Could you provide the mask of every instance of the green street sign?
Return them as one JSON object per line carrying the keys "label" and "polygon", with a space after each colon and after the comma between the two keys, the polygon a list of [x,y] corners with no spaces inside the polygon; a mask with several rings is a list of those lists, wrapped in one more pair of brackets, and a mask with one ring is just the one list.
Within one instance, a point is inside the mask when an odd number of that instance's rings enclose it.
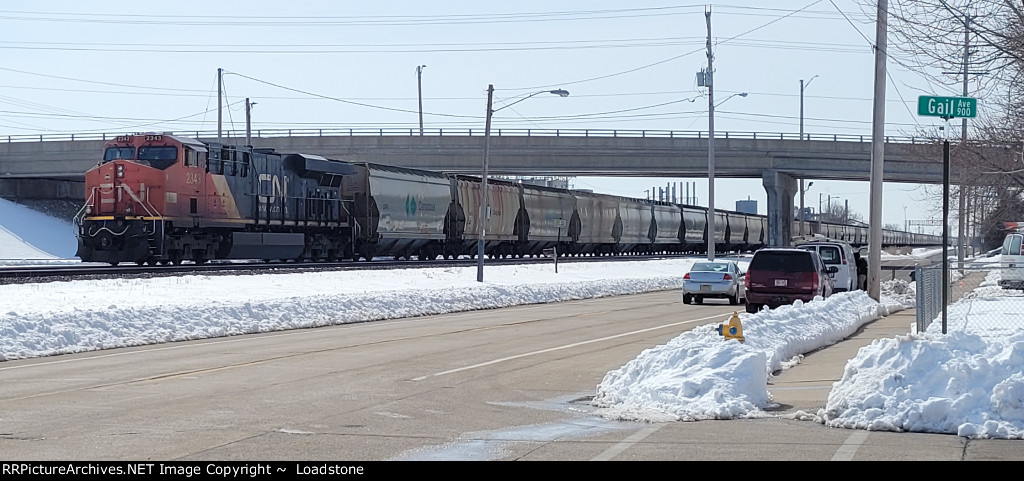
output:
{"label": "green street sign", "polygon": [[977,99],[966,97],[947,97],[919,96],[918,107],[918,115],[923,116],[933,116],[945,118],[972,118],[976,117],[977,111]]}

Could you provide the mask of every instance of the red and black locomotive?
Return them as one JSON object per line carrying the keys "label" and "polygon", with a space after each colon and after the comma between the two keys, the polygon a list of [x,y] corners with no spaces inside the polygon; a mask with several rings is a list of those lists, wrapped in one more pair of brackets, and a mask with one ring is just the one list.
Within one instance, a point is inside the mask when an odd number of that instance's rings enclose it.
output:
{"label": "red and black locomotive", "polygon": [[244,148],[161,134],[119,136],[105,145],[103,160],[86,174],[86,203],[75,219],[79,227],[77,255],[84,261],[117,264],[121,262],[177,264],[188,259],[200,264],[212,259],[332,259],[349,255],[351,240],[349,205],[340,196],[341,177],[353,173],[352,165],[311,155],[277,153],[270,149]]}

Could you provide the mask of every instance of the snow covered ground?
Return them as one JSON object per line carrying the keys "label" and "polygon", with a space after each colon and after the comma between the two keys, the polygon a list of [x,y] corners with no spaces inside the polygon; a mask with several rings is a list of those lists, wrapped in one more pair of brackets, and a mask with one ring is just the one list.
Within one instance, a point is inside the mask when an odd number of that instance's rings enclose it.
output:
{"label": "snow covered ground", "polygon": [[[696,259],[616,263],[561,264],[556,275],[551,264],[528,266],[488,266],[483,284],[476,282],[474,266],[414,270],[308,273],[238,276],[185,276],[145,279],[88,280],[0,286],[0,361],[128,346],[383,319],[674,289],[681,287],[681,277]],[[863,348],[847,365],[843,379],[835,384],[824,409],[805,417],[837,428],[945,433],[976,438],[1024,439],[1024,328],[1020,293],[998,289],[996,270],[979,290],[949,308],[949,335],[930,330],[879,341]],[[866,323],[914,304],[913,285],[893,280],[884,284],[881,304],[861,292],[843,293],[824,299],[741,316],[746,342],[726,341],[716,332],[717,322],[693,329],[662,345],[646,350],[625,365],[608,373],[596,389],[595,403],[606,417],[652,421],[698,420],[769,416],[764,410],[773,404],[766,384],[771,373],[799,362],[803,353],[840,341]],[[73,263],[74,227],[0,199],[0,264]]]}

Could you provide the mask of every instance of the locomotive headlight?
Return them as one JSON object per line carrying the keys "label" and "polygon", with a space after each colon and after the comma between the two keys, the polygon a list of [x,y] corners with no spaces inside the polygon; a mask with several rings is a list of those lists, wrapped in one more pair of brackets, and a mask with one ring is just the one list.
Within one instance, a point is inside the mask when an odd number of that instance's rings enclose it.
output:
{"label": "locomotive headlight", "polygon": [[85,211],[86,213],[87,214],[91,214],[93,210],[92,206],[90,205],[91,206],[87,206]]}
{"label": "locomotive headlight", "polygon": [[122,164],[117,164],[116,167],[116,177],[121,178],[125,177],[124,176],[124,165]]}

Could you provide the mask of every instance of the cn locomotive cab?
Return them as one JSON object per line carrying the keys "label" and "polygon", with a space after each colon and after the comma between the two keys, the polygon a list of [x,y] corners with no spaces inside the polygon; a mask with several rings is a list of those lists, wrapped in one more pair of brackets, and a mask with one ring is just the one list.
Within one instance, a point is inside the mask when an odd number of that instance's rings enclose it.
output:
{"label": "cn locomotive cab", "polygon": [[121,262],[154,263],[161,258],[165,216],[168,212],[168,203],[176,200],[167,189],[168,171],[185,170],[183,177],[193,192],[192,213],[199,207],[196,200],[202,188],[207,150],[201,142],[160,134],[119,136],[105,145],[102,161],[85,174],[86,201],[74,220],[78,226],[78,257],[87,262],[104,262],[116,265]]}

